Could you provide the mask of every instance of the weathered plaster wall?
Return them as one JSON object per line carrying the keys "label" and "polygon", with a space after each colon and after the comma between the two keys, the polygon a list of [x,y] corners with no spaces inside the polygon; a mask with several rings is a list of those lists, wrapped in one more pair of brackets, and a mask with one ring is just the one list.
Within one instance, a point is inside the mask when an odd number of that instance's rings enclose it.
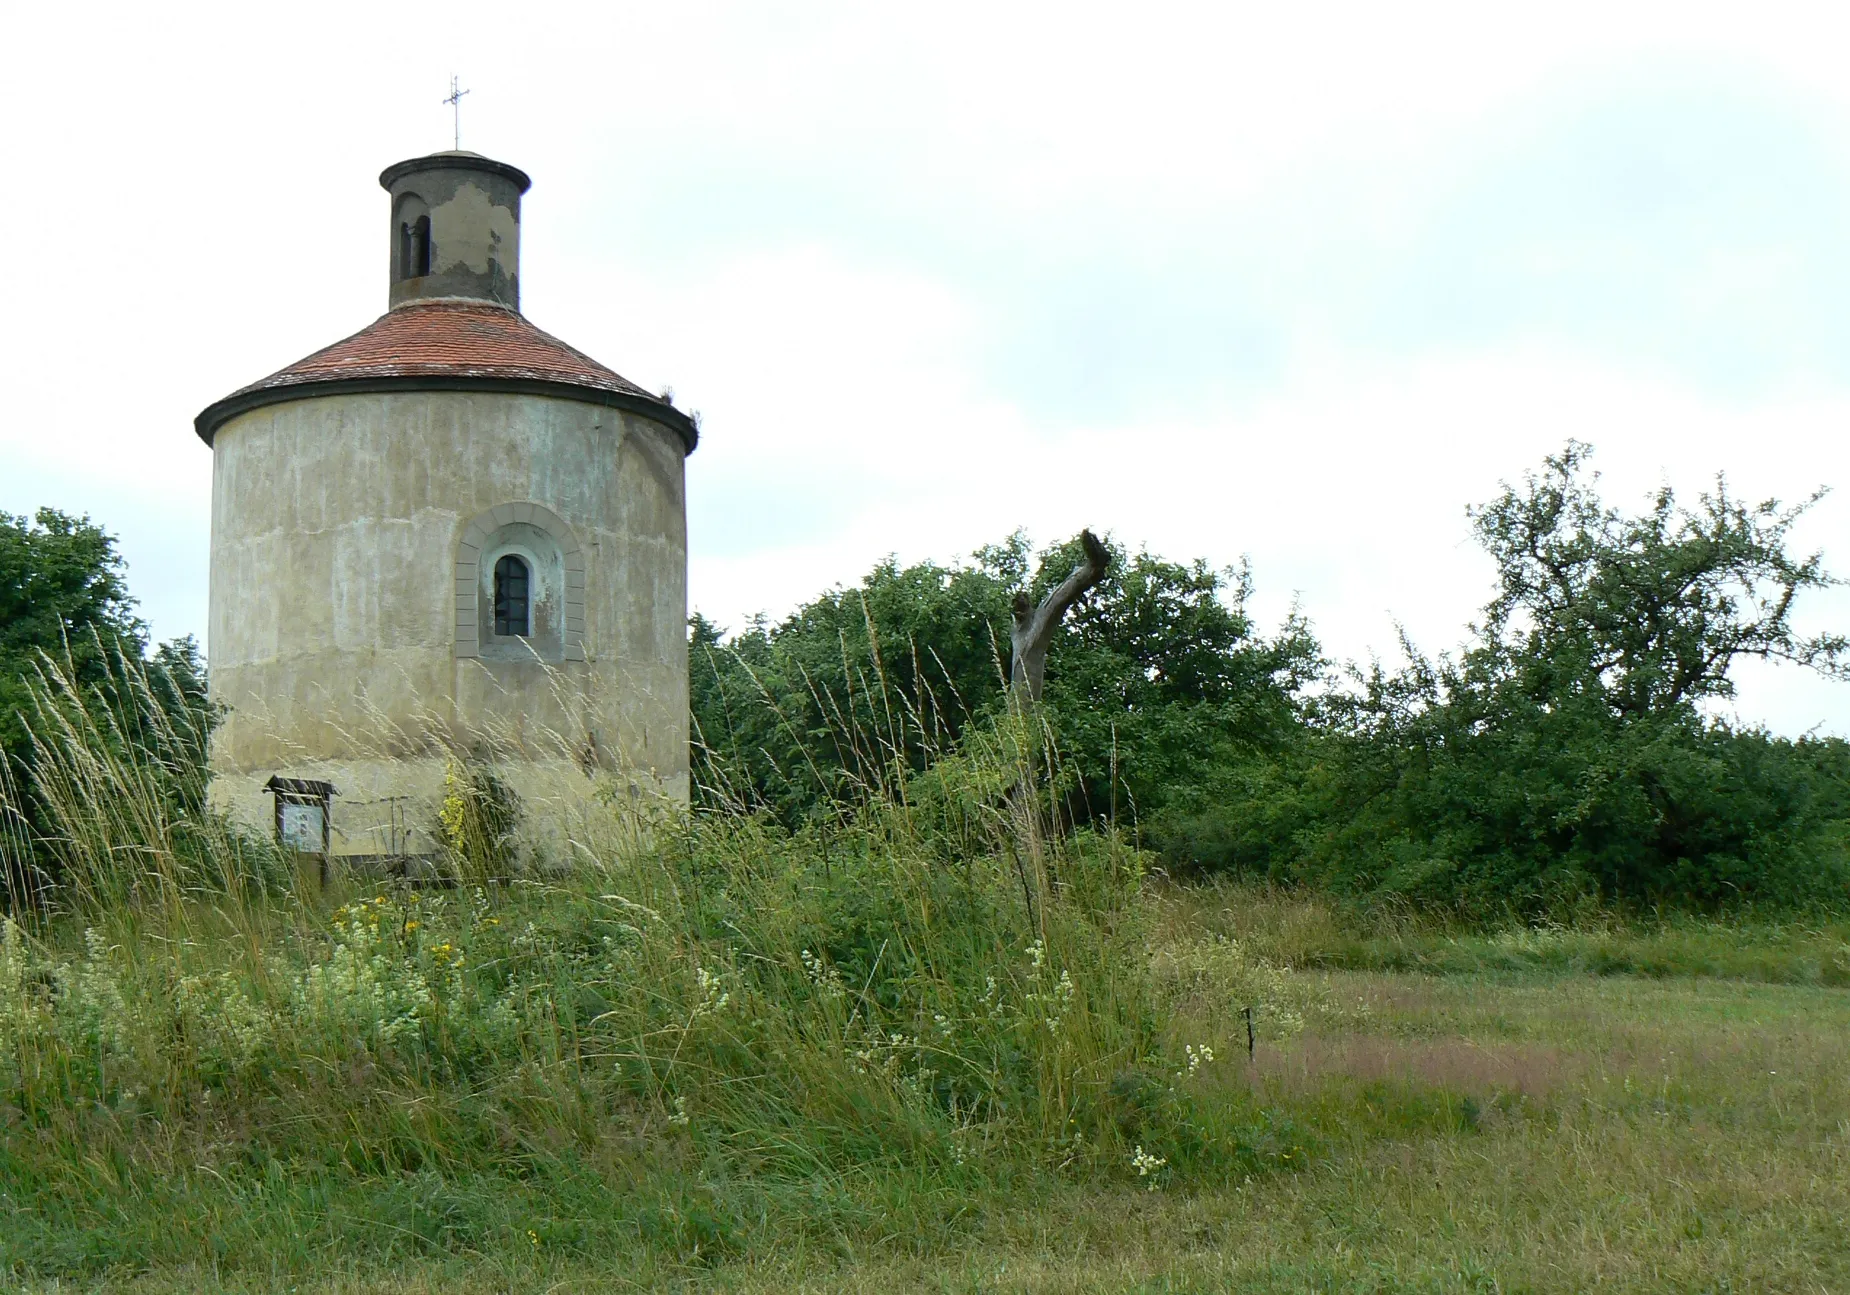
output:
{"label": "weathered plaster wall", "polygon": [[[216,800],[266,830],[270,804],[259,788],[272,774],[325,779],[339,788],[332,821],[336,853],[379,854],[408,830],[426,834],[410,850],[428,849],[446,748],[490,753],[522,795],[569,798],[574,777],[587,793],[599,777],[682,798],[688,795],[684,447],[679,436],[644,417],[594,404],[544,396],[467,392],[391,392],[323,396],[261,408],[227,422],[214,440],[213,548],[208,652],[214,698],[229,709],[212,747]],[[457,562],[468,523],[500,504],[539,503],[568,527],[584,558],[582,660],[538,661],[459,655]]]}
{"label": "weathered plaster wall", "polygon": [[[408,279],[394,252],[390,291],[391,305],[432,297],[461,296],[489,299],[518,310],[520,202],[524,184],[494,170],[484,170],[457,154],[420,159],[417,168],[394,176],[388,188],[392,195],[392,248],[398,249],[399,225],[415,213],[427,212],[430,223],[430,274]],[[485,159],[474,159],[489,168],[499,167]]]}

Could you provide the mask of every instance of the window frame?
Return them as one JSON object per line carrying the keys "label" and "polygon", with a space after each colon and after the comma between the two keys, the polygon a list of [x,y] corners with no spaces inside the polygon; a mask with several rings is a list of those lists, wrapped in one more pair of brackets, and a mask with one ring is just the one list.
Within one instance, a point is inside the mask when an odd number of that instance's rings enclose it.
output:
{"label": "window frame", "polygon": [[557,547],[563,564],[564,598],[562,637],[556,656],[542,653],[542,661],[582,662],[587,660],[586,635],[587,607],[587,555],[569,524],[551,509],[531,501],[501,503],[473,517],[462,527],[456,547],[455,578],[455,657],[486,660],[483,648],[493,649],[483,636],[492,637],[492,604],[484,608],[481,600],[492,598],[492,580],[483,580],[483,565],[497,557],[498,535],[506,527],[523,524],[543,532]]}

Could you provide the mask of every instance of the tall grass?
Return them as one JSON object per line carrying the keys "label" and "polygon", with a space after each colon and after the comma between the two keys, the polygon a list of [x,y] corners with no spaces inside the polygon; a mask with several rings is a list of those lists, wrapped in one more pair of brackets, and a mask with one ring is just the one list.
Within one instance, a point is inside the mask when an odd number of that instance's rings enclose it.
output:
{"label": "tall grass", "polygon": [[28,788],[19,788],[9,769],[0,772],[0,855],[9,903],[15,908],[54,900],[66,908],[99,912],[180,905],[190,897],[237,904],[276,879],[283,860],[268,843],[234,831],[224,819],[204,811],[208,773],[205,762],[210,714],[175,702],[176,685],[159,667],[98,638],[95,646],[104,674],[96,685],[79,684],[70,658],[41,657],[28,694],[32,708],[26,717],[32,744]]}
{"label": "tall grass", "polygon": [[[106,687],[86,690],[49,664],[36,691],[34,774],[40,835],[29,857],[18,829],[0,835],[8,874],[51,863],[34,903],[6,919],[0,946],[0,1182],[34,1209],[0,1233],[0,1268],[66,1268],[225,1254],[289,1267],[313,1252],[654,1243],[683,1258],[714,1254],[768,1231],[834,1241],[889,1229],[897,1208],[918,1238],[955,1225],[975,1199],[1037,1174],[1132,1180],[1182,1163],[1151,1148],[1189,1123],[1188,1105],[1167,1085],[1158,985],[1150,972],[1140,856],[1111,834],[1048,835],[1032,800],[1014,796],[1025,748],[1046,738],[1018,716],[919,777],[877,781],[823,822],[794,832],[736,802],[693,814],[609,787],[553,866],[499,879],[452,861],[479,884],[416,887],[350,877],[323,883],[207,809],[194,735],[167,728],[145,670],[118,657]],[[17,826],[25,808],[10,789],[0,815]],[[1212,1136],[1189,1135],[1197,1156],[1213,1154]]]}

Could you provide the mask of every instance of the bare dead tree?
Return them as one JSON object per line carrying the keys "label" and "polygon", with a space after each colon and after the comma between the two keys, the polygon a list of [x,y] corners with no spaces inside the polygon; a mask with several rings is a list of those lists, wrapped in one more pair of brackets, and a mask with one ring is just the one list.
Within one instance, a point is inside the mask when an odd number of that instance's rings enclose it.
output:
{"label": "bare dead tree", "polygon": [[[1017,715],[1025,716],[1032,712],[1042,696],[1047,651],[1068,609],[1104,576],[1112,559],[1102,543],[1088,528],[1080,535],[1085,560],[1036,606],[1025,591],[1017,594],[1012,603],[1011,664],[1011,704]],[[1009,798],[1018,827],[1017,847],[1012,850],[1031,921],[1039,925],[1045,939],[1045,906],[1053,884],[1044,843],[1050,827],[1036,789],[1037,756],[1034,736],[1029,733]]]}
{"label": "bare dead tree", "polygon": [[1081,533],[1080,539],[1086,559],[1035,607],[1024,590],[1015,596],[1012,606],[1012,647],[1011,686],[1018,703],[1038,703],[1043,689],[1046,655],[1053,637],[1070,606],[1105,575],[1111,560],[1108,550],[1088,528]]}

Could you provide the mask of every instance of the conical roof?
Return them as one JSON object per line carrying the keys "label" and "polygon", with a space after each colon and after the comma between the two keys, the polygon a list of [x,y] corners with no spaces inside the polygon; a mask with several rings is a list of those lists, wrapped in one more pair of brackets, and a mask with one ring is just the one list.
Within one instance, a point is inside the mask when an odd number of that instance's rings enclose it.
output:
{"label": "conical roof", "polygon": [[532,324],[514,310],[482,299],[442,298],[401,304],[363,329],[211,404],[195,418],[196,433],[209,445],[220,426],[233,417],[256,408],[285,401],[355,390],[494,390],[556,395],[632,409],[680,432],[690,453],[697,440],[697,430],[688,415]]}

